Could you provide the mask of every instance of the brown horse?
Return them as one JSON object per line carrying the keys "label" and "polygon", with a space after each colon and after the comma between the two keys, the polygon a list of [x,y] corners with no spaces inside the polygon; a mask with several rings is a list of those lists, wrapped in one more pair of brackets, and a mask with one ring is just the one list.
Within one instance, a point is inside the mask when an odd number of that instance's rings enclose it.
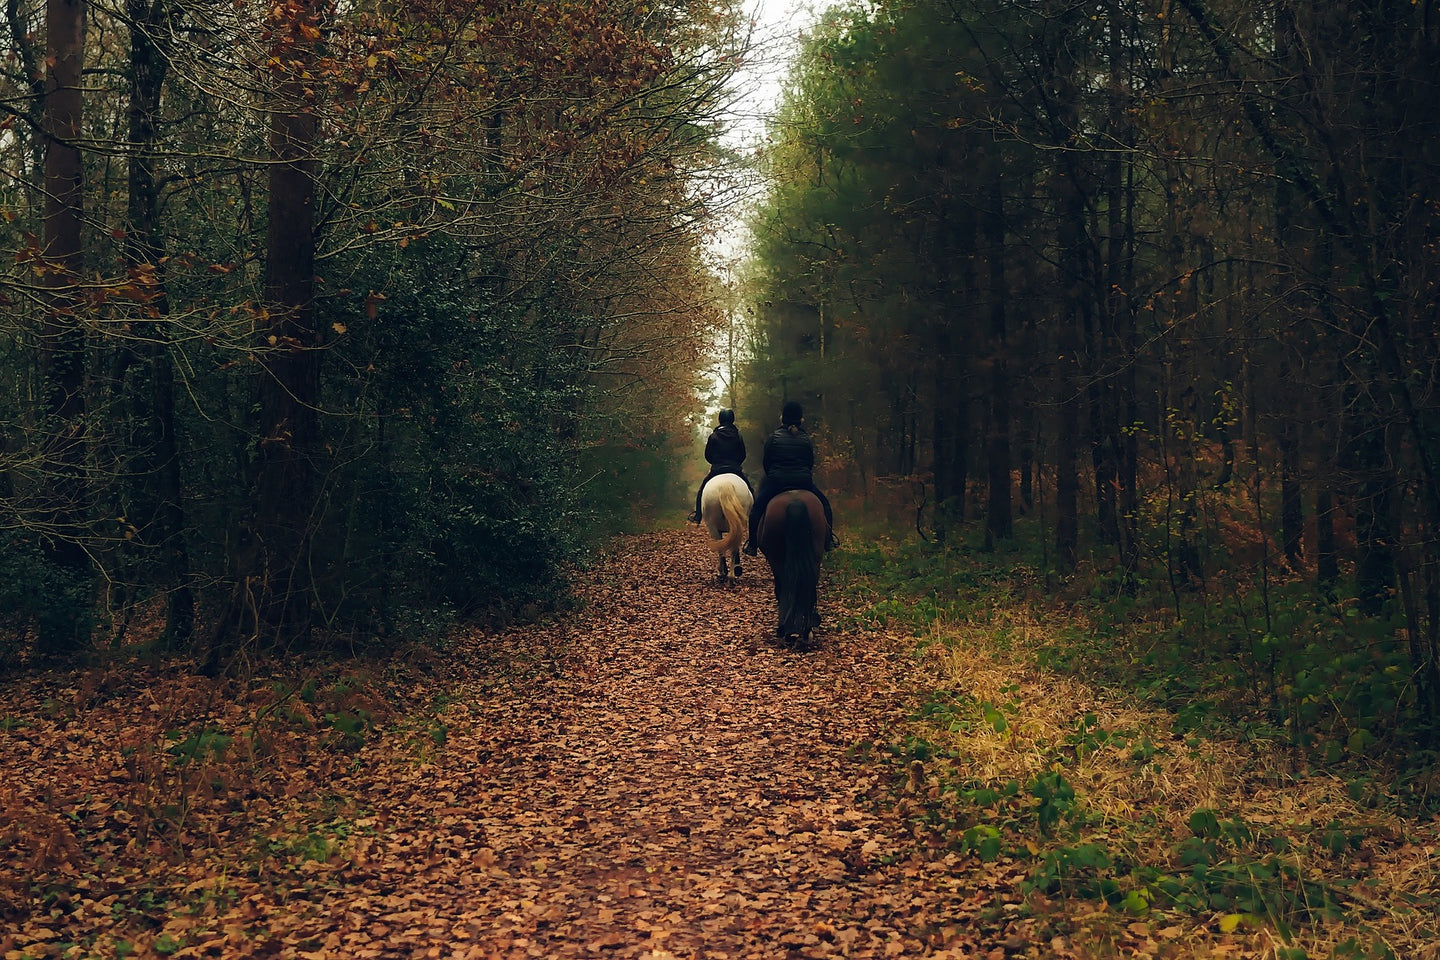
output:
{"label": "brown horse", "polygon": [[758,528],[759,549],[763,552],[772,569],[778,610],[777,637],[799,648],[808,645],[812,629],[819,623],[817,592],[821,561],[828,532],[823,508],[817,497],[806,489],[782,492],[770,501]]}

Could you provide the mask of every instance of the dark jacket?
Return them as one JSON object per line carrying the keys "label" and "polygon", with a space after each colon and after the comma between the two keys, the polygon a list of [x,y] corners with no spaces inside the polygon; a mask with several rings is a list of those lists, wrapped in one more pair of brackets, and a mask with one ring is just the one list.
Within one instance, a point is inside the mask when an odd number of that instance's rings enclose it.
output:
{"label": "dark jacket", "polygon": [[809,434],[802,430],[792,435],[789,428],[782,427],[771,434],[765,443],[763,457],[763,465],[767,481],[784,485],[793,484],[809,484],[812,480],[814,461],[814,448]]}
{"label": "dark jacket", "polygon": [[741,468],[746,458],[746,450],[744,441],[737,428],[732,424],[724,424],[715,428],[707,441],[705,452],[705,458],[707,462],[717,467]]}

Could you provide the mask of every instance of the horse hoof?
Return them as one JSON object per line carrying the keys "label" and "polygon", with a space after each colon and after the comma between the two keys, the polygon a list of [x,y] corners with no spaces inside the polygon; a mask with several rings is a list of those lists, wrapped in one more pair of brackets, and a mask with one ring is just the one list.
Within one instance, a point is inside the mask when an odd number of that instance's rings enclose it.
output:
{"label": "horse hoof", "polygon": [[734,569],[734,577],[738,579],[743,572],[743,567],[737,564]]}

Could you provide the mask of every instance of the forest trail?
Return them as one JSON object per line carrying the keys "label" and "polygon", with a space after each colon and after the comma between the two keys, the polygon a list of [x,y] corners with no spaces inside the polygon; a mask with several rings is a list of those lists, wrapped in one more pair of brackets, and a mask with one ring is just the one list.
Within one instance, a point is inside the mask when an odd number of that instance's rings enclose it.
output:
{"label": "forest trail", "polygon": [[[943,644],[874,626],[823,580],[817,650],[799,655],[772,641],[774,601],[767,565],[753,562],[736,589],[720,587],[703,533],[692,528],[625,538],[579,585],[578,612],[497,633],[460,635],[444,653],[421,647],[383,661],[271,664],[279,673],[219,682],[187,673],[183,663],[116,663],[8,677],[0,686],[0,958],[372,958],[726,960],[822,958],[1193,957],[1438,956],[1430,929],[1440,852],[1435,823],[1410,822],[1354,796],[1340,778],[1285,773],[1285,753],[1174,733],[1171,718],[996,653],[995,632],[1036,627],[1023,609],[991,608],[974,623],[947,622]],[[1211,872],[1179,873],[1170,863],[1224,825],[1241,837],[1215,853]],[[1308,951],[1277,941],[1276,927],[1245,904],[1259,896],[1272,916],[1306,924]],[[1165,882],[1167,901],[1131,909],[1138,885]],[[1084,886],[1088,877],[1135,883],[1106,900]],[[1419,945],[1415,950],[1336,951],[1352,940]],[[1067,827],[1047,834],[1039,817],[1048,810]],[[1062,868],[1065,883],[1036,884]]]}
{"label": "forest trail", "polygon": [[0,957],[565,957],[703,958],[1001,956],[1028,945],[1015,888],[1022,874],[942,849],[925,852],[893,814],[895,768],[857,755],[855,744],[894,737],[925,688],[913,638],[836,627],[839,602],[822,581],[822,625],[815,652],[792,653],[772,641],[774,602],[768,566],[754,560],[736,589],[720,587],[703,532],[692,528],[624,539],[581,587],[581,610],[548,623],[463,639],[441,659],[392,671],[379,685],[403,700],[345,749],[334,746],[347,716],[362,716],[358,694],[277,694],[252,682],[250,703],[181,673],[108,671],[29,679],[1,690],[0,771],[10,782],[0,808],[18,826],[0,844]]}
{"label": "forest trail", "polygon": [[[874,770],[852,756],[856,742],[877,739],[907,713],[916,666],[909,641],[824,628],[817,652],[794,654],[773,643],[773,594],[765,561],[753,562],[736,589],[714,583],[713,558],[694,529],[630,539],[585,591],[588,613],[527,639],[543,638],[551,665],[504,691],[480,677],[462,690],[444,716],[449,730],[443,753],[415,778],[396,773],[351,788],[372,799],[376,870],[355,869],[343,889],[306,908],[322,923],[341,916],[338,926],[310,935],[344,956],[719,958],[945,956],[944,949],[973,943],[967,917],[991,899],[939,862],[909,862],[875,798],[884,793]],[[833,618],[836,601],[828,597],[821,608]]]}

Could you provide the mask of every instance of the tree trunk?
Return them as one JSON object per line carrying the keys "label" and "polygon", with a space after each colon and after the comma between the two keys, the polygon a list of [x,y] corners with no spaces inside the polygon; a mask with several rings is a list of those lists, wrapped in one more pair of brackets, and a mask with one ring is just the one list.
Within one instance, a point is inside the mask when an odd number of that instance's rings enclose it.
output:
{"label": "tree trunk", "polygon": [[1057,562],[1062,571],[1072,571],[1078,560],[1078,497],[1079,481],[1077,462],[1079,453],[1078,432],[1080,428],[1079,407],[1075,365],[1072,360],[1062,358],[1060,374],[1057,378],[1057,403],[1059,411],[1056,448],[1056,526],[1055,530]]}
{"label": "tree trunk", "polygon": [[[260,429],[252,538],[237,558],[237,590],[221,637],[230,643],[250,639],[276,649],[309,642],[314,605],[310,563],[318,474],[321,335],[313,324],[315,153],[318,128],[303,73],[312,60],[320,9],[317,0],[298,0],[276,8],[284,18],[274,25],[272,76],[274,102],[271,109],[268,225],[265,276],[267,318],[260,384]],[[224,649],[212,653],[212,668]]]}
{"label": "tree trunk", "polygon": [[1019,491],[1024,511],[1032,510],[1035,505],[1034,478],[1035,445],[1034,434],[1034,415],[1029,403],[1027,404],[1019,423]]}
{"label": "tree trunk", "polygon": [[[50,562],[82,586],[90,577],[90,561],[80,542],[84,522],[86,494],[85,470],[84,393],[85,335],[77,314],[84,307],[76,286],[82,271],[83,159],[79,145],[83,121],[82,72],[85,36],[85,6],[83,0],[46,0],[47,51],[44,114],[44,210],[42,252],[48,267],[43,280],[46,288],[40,371],[47,421],[41,443],[48,476],[44,499],[45,552]],[[53,613],[40,625],[38,638],[41,654],[58,654],[74,650],[89,642],[89,618],[82,597],[52,601]]]}
{"label": "tree trunk", "polygon": [[1287,564],[1291,570],[1299,570],[1303,556],[1303,538],[1304,520],[1301,482],[1300,477],[1300,444],[1298,436],[1299,426],[1287,415],[1280,429],[1279,443],[1281,458],[1281,529],[1284,554]]}
{"label": "tree trunk", "polygon": [[1058,267],[1055,398],[1058,414],[1056,452],[1056,541],[1057,563],[1062,572],[1074,569],[1078,559],[1078,520],[1080,407],[1083,391],[1080,381],[1079,353],[1083,348],[1082,333],[1091,315],[1088,300],[1085,200],[1079,177],[1081,162],[1074,149],[1079,129],[1079,96],[1075,79],[1077,67],[1069,42],[1078,8],[1065,2],[1056,13],[1056,31],[1045,65],[1055,92],[1053,140],[1058,147],[1052,179],[1057,225]]}
{"label": "tree trunk", "polygon": [[1316,538],[1316,589],[1322,596],[1332,597],[1335,585],[1339,577],[1339,568],[1334,525],[1334,493],[1328,485],[1322,485],[1317,493],[1315,513],[1317,533]]}
{"label": "tree trunk", "polygon": [[979,224],[974,211],[966,206],[958,216],[951,216],[945,225],[942,261],[956,265],[941,290],[946,311],[942,317],[937,356],[942,372],[935,399],[937,411],[948,420],[946,456],[947,493],[944,502],[946,525],[963,524],[967,514],[968,472],[970,439],[970,389],[969,366],[971,354],[955,332],[964,328],[967,316],[967,304],[972,301],[978,288],[975,254]]}
{"label": "tree trunk", "polygon": [[1385,428],[1373,422],[1362,422],[1356,425],[1359,435],[1354,437],[1356,466],[1360,473],[1359,493],[1355,503],[1356,546],[1355,593],[1359,608],[1366,616],[1377,616],[1396,586],[1396,563],[1394,529],[1394,496],[1397,480],[1389,461]]}
{"label": "tree trunk", "polygon": [[988,428],[986,439],[987,485],[988,491],[985,532],[987,548],[993,548],[995,541],[1010,539],[1013,534],[1010,431],[1010,399],[1007,333],[1006,226],[1003,177],[997,176],[990,204],[983,214],[983,232],[989,265],[990,349]]}
{"label": "tree trunk", "polygon": [[1120,152],[1131,148],[1134,135],[1130,120],[1131,103],[1125,78],[1132,73],[1131,49],[1126,42],[1126,28],[1133,23],[1117,0],[1111,0],[1109,7],[1110,31],[1109,69],[1111,80],[1108,108],[1111,140],[1117,145],[1106,161],[1108,219],[1107,258],[1107,288],[1102,293],[1111,339],[1110,359],[1118,366],[1119,374],[1109,377],[1111,400],[1106,428],[1116,487],[1116,513],[1114,535],[1118,541],[1125,588],[1132,591],[1139,560],[1138,509],[1138,461],[1135,322],[1132,292],[1135,288],[1135,241],[1133,228],[1136,198],[1133,155]]}
{"label": "tree trunk", "polygon": [[950,432],[951,418],[945,398],[950,382],[942,364],[938,363],[933,379],[935,392],[932,408],[931,459],[935,502],[933,516],[933,529],[936,540],[941,543],[945,542],[950,521],[952,486],[950,471],[952,460],[950,448],[953,442]]}
{"label": "tree trunk", "polygon": [[1119,538],[1117,491],[1118,469],[1110,437],[1111,425],[1118,417],[1113,408],[1111,387],[1103,372],[1108,362],[1104,316],[1091,311],[1082,311],[1085,326],[1083,339],[1086,360],[1083,375],[1089,419],[1089,440],[1095,499],[1097,539],[1101,542],[1118,546]]}
{"label": "tree trunk", "polygon": [[126,255],[135,280],[152,285],[153,292],[147,306],[150,318],[157,322],[143,349],[150,377],[149,415],[152,433],[148,470],[153,482],[153,498],[146,539],[160,548],[168,593],[166,636],[170,644],[181,647],[192,637],[194,624],[194,597],[188,582],[190,573],[182,492],[181,465],[175,421],[174,374],[168,343],[169,304],[162,273],[163,252],[157,235],[158,191],[155,175],[161,96],[168,68],[168,57],[154,39],[162,35],[169,11],[146,0],[126,0],[131,24],[131,97],[129,118],[128,217]]}
{"label": "tree trunk", "polygon": [[[1278,440],[1281,458],[1281,532],[1286,563],[1293,570],[1298,570],[1303,556],[1303,505],[1300,478],[1300,423],[1287,413],[1282,415]],[[1275,59],[1282,69],[1276,92],[1277,101],[1283,104],[1296,94],[1300,67],[1296,57],[1298,47],[1293,11],[1288,0],[1278,0],[1275,4]],[[1306,255],[1303,239],[1298,230],[1295,191],[1287,178],[1277,175],[1275,179],[1275,205],[1276,237],[1283,259],[1295,264]],[[1282,266],[1276,277],[1282,304],[1295,280],[1295,271]],[[1290,382],[1288,361],[1281,360],[1281,384]]]}
{"label": "tree trunk", "polygon": [[967,517],[968,477],[970,434],[969,390],[968,375],[964,370],[957,372],[956,382],[952,384],[953,401],[951,408],[954,425],[950,447],[951,461],[950,474],[953,487],[950,499],[951,503],[949,514],[952,523],[963,525]]}

